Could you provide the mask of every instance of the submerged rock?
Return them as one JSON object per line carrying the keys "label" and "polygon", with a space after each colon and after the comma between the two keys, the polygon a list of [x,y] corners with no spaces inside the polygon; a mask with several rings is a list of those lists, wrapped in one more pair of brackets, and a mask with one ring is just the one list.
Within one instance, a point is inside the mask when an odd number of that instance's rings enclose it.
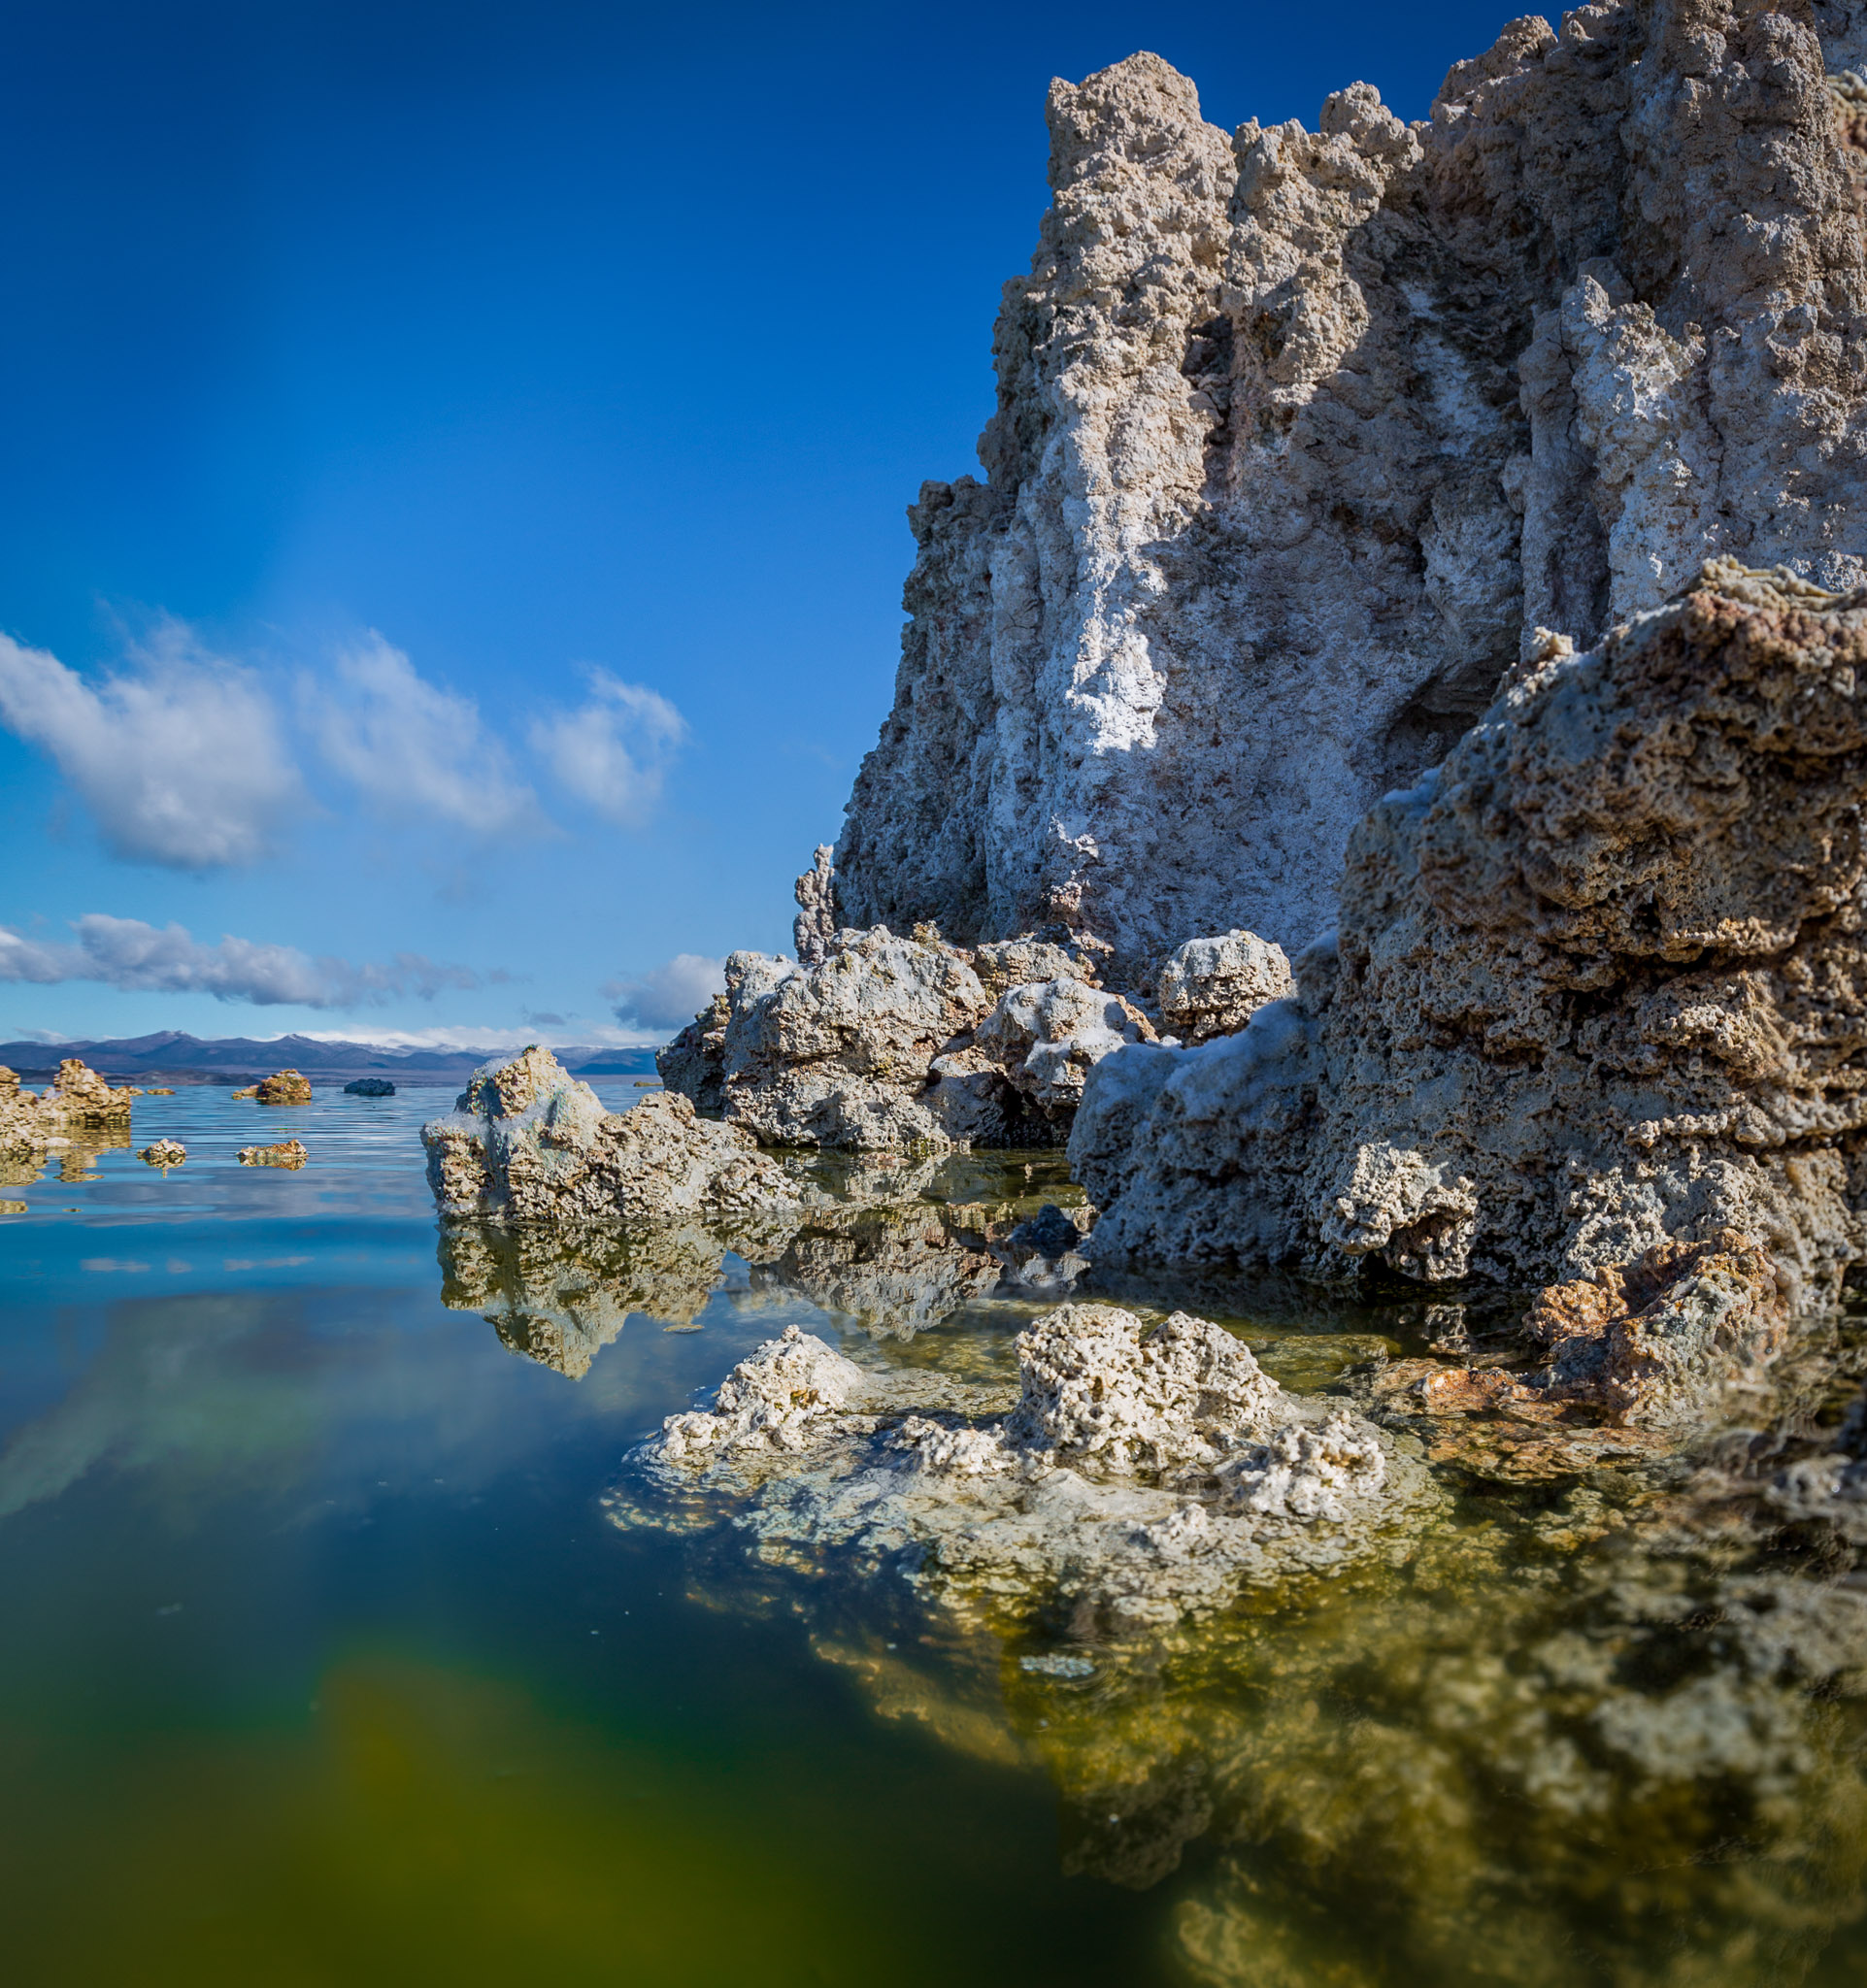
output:
{"label": "submerged rock", "polygon": [[[817,1566],[831,1547],[871,1568],[887,1562],[953,1605],[1020,1612],[1064,1605],[1117,1626],[1162,1625],[1222,1606],[1241,1586],[1328,1570],[1398,1542],[1401,1517],[1418,1518],[1434,1497],[1405,1440],[1384,1435],[1349,1408],[1290,1396],[1261,1372],[1247,1347],[1217,1327],[1181,1312],[1150,1331],[1130,1313],[1105,1306],[1074,1306],[1050,1313],[1018,1338],[1019,1392],[1007,1412],[992,1412],[1002,1391],[919,1370],[867,1371],[793,1326],[735,1367],[711,1408],[673,1417],[632,1462],[645,1483],[724,1502],[769,1555]],[[690,1505],[672,1513],[624,1489],[615,1507],[629,1523],[681,1523]]]}
{"label": "submerged rock", "polygon": [[588,1085],[571,1077],[547,1050],[534,1046],[478,1069],[451,1114],[423,1126],[430,1184],[443,1214],[490,1216],[513,1222],[583,1223],[610,1218],[673,1220],[744,1216],[795,1205],[797,1195],[783,1173],[744,1131],[699,1119],[687,1099],[672,1092],[650,1093],[622,1114],[608,1113]]}

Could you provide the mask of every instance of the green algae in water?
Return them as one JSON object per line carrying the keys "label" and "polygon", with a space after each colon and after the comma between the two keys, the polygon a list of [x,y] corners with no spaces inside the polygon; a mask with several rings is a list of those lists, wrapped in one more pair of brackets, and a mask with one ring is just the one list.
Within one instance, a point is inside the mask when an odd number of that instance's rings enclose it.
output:
{"label": "green algae in water", "polygon": [[[1861,1698],[1867,1595],[1833,1585],[1816,1535],[1705,1515],[1674,1481],[1599,1478],[1515,1489],[1468,1481],[1410,1561],[1248,1599],[1222,1618],[1146,1640],[1084,1640],[1064,1621],[965,1627],[891,1582],[761,1565],[730,1526],[686,1541],[614,1530],[599,1506],[629,1443],[792,1320],[861,1359],[1006,1379],[1016,1331],[1050,1301],[970,1289],[924,1222],[854,1209],[784,1265],[713,1261],[667,1238],[570,1263],[509,1252],[443,1274],[414,1131],[447,1097],[318,1101],[291,1116],[313,1158],[303,1174],[254,1176],[233,1163],[251,1110],[200,1091],[138,1104],[137,1137],[181,1136],[190,1163],[166,1180],[112,1148],[56,1177],[9,1187],[27,1209],[0,1225],[0,1888],[10,1982],[230,1982],[1066,1980],[1084,1983],[1842,1983],[1867,1972]],[[1409,1299],[1375,1307],[1266,1280],[1154,1279],[1108,1293],[1117,1302],[1220,1317],[1291,1387],[1345,1388],[1384,1354],[1490,1325]],[[1060,1195],[1053,1155],[936,1166],[927,1207],[1025,1216]],[[1816,1411],[1832,1431],[1847,1390]]]}

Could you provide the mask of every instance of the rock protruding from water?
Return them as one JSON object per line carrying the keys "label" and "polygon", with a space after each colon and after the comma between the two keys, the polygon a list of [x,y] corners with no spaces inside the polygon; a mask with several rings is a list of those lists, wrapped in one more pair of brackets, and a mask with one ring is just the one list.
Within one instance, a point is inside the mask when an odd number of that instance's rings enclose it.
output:
{"label": "rock protruding from water", "polygon": [[240,1165],[290,1170],[295,1171],[303,1168],[311,1155],[301,1140],[293,1139],[270,1144],[245,1146],[238,1150],[237,1157]]}
{"label": "rock protruding from water", "polygon": [[232,1095],[235,1099],[244,1100],[250,1099],[267,1106],[294,1106],[310,1104],[313,1100],[311,1081],[295,1069],[287,1069],[270,1075],[250,1086],[235,1090]]}
{"label": "rock protruding from water", "polygon": [[979,444],[987,478],[924,483],[909,514],[917,546],[893,706],[857,778],[835,858],[840,917],[851,926],[934,919],[961,944],[1066,924],[1112,948],[1115,985],[1138,983],[1189,937],[1245,926],[1296,951],[1330,924],[1350,834],[1378,798],[1437,763],[1547,630],[1587,650],[1614,625],[1659,606],[1723,549],[1844,589],[1867,578],[1867,377],[1850,360],[1867,298],[1857,206],[1867,124],[1859,84],[1825,81],[1867,53],[1858,5],[1766,9],[1607,1],[1550,22],[1527,16],[1449,74],[1428,120],[1404,122],[1363,83],[1326,97],[1314,122],[1215,128],[1188,79],[1146,52],[1050,93],[1050,201],[1030,269],[1007,283],[994,340],[999,407]]}
{"label": "rock protruding from water", "polygon": [[[673,1416],[636,1458],[651,1483],[723,1498],[767,1554],[820,1568],[825,1547],[844,1548],[856,1562],[890,1562],[956,1604],[1019,1613],[1070,1604],[1121,1629],[1162,1625],[1221,1606],[1243,1586],[1331,1569],[1377,1548],[1400,1515],[1418,1516],[1434,1498],[1411,1451],[1344,1406],[1292,1397],[1259,1370],[1248,1347],[1216,1325],[1180,1312],[1152,1329],[1117,1308],[1076,1304],[1050,1313],[1018,1337],[1019,1395],[1008,1413],[988,1411],[994,1390],[919,1370],[868,1371],[794,1326],[737,1365],[709,1408]],[[618,1492],[636,1520],[654,1512]]]}
{"label": "rock protruding from water", "polygon": [[656,1060],[664,1081],[703,1110],[716,1110],[767,1144],[856,1149],[954,1145],[1025,1146],[1062,1143],[1090,1065],[1123,1044],[1153,1039],[1153,1025],[1137,1006],[1093,984],[1093,967],[1061,945],[1028,938],[969,950],[949,945],[929,927],[904,939],[880,928],[834,933],[816,966],[743,951],[728,957],[726,990]]}
{"label": "rock protruding from water", "polygon": [[569,1077],[549,1051],[534,1046],[478,1069],[451,1114],[423,1126],[430,1182],[443,1214],[489,1216],[516,1223],[714,1219],[748,1215],[795,1205],[796,1193],[784,1174],[743,1130],[699,1118],[687,1099],[670,1091],[650,1094],[621,1115],[607,1112],[589,1085]]}
{"label": "rock protruding from water", "polygon": [[345,1094],[364,1097],[379,1098],[396,1095],[396,1086],[392,1081],[381,1077],[365,1077],[347,1083],[344,1087]]}
{"label": "rock protruding from water", "polygon": [[54,1081],[41,1094],[25,1090],[14,1070],[0,1065],[0,1152],[17,1168],[35,1169],[51,1151],[71,1146],[75,1136],[97,1132],[127,1135],[133,1101],[141,1093],[134,1087],[116,1088],[78,1058],[61,1059]]}
{"label": "rock protruding from water", "polygon": [[149,1166],[165,1171],[184,1164],[187,1158],[186,1147],[179,1141],[163,1138],[153,1142],[140,1152],[139,1157]]}

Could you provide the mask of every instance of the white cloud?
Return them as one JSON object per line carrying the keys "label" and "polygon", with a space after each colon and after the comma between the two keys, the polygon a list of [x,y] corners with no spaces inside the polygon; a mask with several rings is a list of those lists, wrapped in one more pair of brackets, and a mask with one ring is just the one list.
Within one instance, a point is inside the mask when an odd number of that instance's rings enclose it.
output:
{"label": "white cloud", "polygon": [[303,680],[304,716],[328,763],[367,798],[388,812],[416,814],[488,833],[541,824],[531,788],[514,780],[504,749],[485,730],[474,700],[438,688],[421,678],[407,655],[372,630],[362,640],[338,652],[331,680]]}
{"label": "white cloud", "polygon": [[619,1021],[633,1020],[650,1029],[676,1030],[685,1026],[725,985],[724,959],[683,953],[639,977],[612,981],[599,991],[616,1002],[615,1013]]}
{"label": "white cloud", "polygon": [[483,984],[482,977],[465,968],[434,962],[417,953],[398,953],[390,962],[355,964],[338,957],[312,957],[295,947],[256,943],[226,935],[216,944],[199,944],[178,923],[160,929],[142,921],[93,913],[71,921],[76,943],[38,941],[0,926],[0,981],[50,984],[76,980],[101,982],[124,991],[209,993],[220,1000],[267,1005],[295,1004],[316,1008],[347,1008],[410,995],[426,999],[445,989],[471,989]]}
{"label": "white cloud", "polygon": [[545,761],[559,786],[608,818],[623,825],[640,825],[658,801],[669,762],[688,731],[683,717],[671,702],[645,686],[622,681],[600,668],[588,667],[584,674],[590,690],[587,700],[574,711],[550,710],[532,721],[528,736],[534,751]]}
{"label": "white cloud", "polygon": [[[666,1032],[575,1023],[553,1031],[533,1025],[516,1029],[505,1025],[444,1026],[416,1030],[369,1030],[368,1042],[371,1046],[395,1050],[450,1049],[491,1054],[515,1050],[535,1044],[548,1047],[642,1047],[657,1045],[666,1041]],[[302,1029],[292,1032],[316,1042],[357,1042],[355,1032]]]}
{"label": "white cloud", "polygon": [[48,752],[92,814],[108,846],[119,857],[189,870],[250,864],[266,853],[277,827],[302,804],[300,778],[281,740],[274,707],[252,673],[204,652],[179,623],[164,622],[150,643],[130,650],[131,668],[94,686],[50,654],[0,636],[0,718],[14,733]]}

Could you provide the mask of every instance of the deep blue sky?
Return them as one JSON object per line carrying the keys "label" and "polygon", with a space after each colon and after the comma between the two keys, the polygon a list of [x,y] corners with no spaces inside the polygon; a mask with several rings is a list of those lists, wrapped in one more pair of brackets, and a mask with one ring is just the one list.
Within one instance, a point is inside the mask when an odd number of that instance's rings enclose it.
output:
{"label": "deep blue sky", "polygon": [[[10,302],[0,316],[0,630],[39,658],[0,649],[16,736],[0,729],[1,926],[0,1033],[466,1032],[527,1028],[582,1041],[616,1023],[603,985],[650,974],[672,956],[788,946],[790,878],[837,830],[850,779],[889,702],[911,543],[902,513],[923,478],[964,474],[992,400],[989,336],[1001,282],[1027,265],[1045,197],[1044,91],[1148,47],[1193,76],[1211,120],[1314,118],[1324,93],[1360,77],[1417,117],[1450,62],[1489,45],[1502,7],[977,5],[874,9],[449,3],[0,6],[0,117],[9,138],[0,242]],[[665,768],[617,820],[596,807],[607,737]],[[151,956],[141,929],[83,918],[185,926]],[[334,1003],[247,1005],[252,989]]]}

